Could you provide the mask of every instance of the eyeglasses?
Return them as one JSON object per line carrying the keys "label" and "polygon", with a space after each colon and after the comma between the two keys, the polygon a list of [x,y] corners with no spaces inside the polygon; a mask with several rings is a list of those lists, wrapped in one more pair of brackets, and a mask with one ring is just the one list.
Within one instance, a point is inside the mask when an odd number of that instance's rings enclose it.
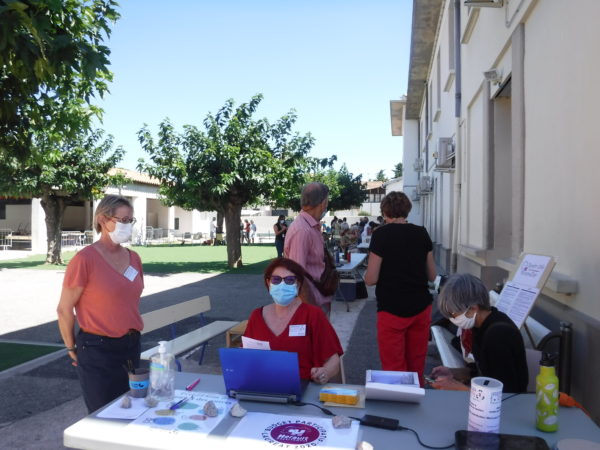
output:
{"label": "eyeglasses", "polygon": [[113,219],[117,219],[114,221],[119,222],[125,224],[135,224],[136,222],[136,218],[132,218],[126,217],[120,218],[116,216],[112,216],[111,218]]}
{"label": "eyeglasses", "polygon": [[451,318],[455,318],[463,314],[466,314],[467,311],[469,311],[470,307],[465,310],[466,311],[455,313],[449,313],[449,315]]}
{"label": "eyeglasses", "polygon": [[272,276],[271,276],[269,280],[270,280],[271,284],[277,285],[281,283],[283,281],[288,285],[292,285],[296,283],[297,279],[297,277],[292,275],[293,276],[287,276],[283,277],[274,275]]}

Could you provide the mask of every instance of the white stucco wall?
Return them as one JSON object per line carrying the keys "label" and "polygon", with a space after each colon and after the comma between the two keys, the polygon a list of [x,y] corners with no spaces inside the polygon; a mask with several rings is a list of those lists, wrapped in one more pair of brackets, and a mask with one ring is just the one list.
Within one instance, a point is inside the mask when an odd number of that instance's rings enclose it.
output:
{"label": "white stucco wall", "polygon": [[31,227],[31,205],[10,205],[6,205],[6,219],[0,220],[0,228],[5,229],[10,229],[14,232],[25,229],[30,231]]}
{"label": "white stucco wall", "polygon": [[600,102],[600,93],[598,89],[600,28],[597,20],[600,15],[600,2],[593,0],[581,0],[575,5],[570,2],[548,1],[536,8],[526,24],[526,54],[533,56],[526,59],[525,73],[526,117],[527,128],[526,141],[525,239],[525,249],[554,255],[559,259],[555,270],[579,280],[580,292],[566,301],[568,305],[600,320],[600,303],[598,299],[600,264],[600,235],[598,231],[600,212],[598,197],[600,190],[598,138],[598,106]]}

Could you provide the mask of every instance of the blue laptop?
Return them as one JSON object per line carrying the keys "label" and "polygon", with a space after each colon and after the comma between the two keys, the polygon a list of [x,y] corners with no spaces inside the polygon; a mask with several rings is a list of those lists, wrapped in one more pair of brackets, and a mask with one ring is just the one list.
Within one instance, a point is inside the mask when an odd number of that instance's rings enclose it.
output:
{"label": "blue laptop", "polygon": [[240,400],[244,400],[281,403],[291,403],[300,401],[303,389],[300,379],[298,357],[297,353],[280,351],[236,348],[220,348],[220,358],[227,395]]}

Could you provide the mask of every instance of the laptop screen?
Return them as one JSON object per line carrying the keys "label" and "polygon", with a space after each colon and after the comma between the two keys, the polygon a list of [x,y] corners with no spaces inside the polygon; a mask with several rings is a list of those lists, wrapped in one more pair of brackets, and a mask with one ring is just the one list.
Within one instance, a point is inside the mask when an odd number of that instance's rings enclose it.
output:
{"label": "laptop screen", "polygon": [[298,353],[279,351],[236,348],[220,348],[220,355],[222,370],[227,394],[232,397],[249,400],[280,402],[300,401],[302,392],[299,372]]}

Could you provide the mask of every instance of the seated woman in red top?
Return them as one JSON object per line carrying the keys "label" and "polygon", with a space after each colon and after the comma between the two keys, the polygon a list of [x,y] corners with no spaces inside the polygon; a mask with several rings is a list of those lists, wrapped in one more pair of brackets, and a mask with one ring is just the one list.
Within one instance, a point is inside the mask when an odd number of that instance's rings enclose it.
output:
{"label": "seated woman in red top", "polygon": [[268,341],[272,350],[297,352],[299,361],[301,379],[311,379],[318,384],[325,384],[340,371],[340,357],[343,353],[337,334],[320,308],[302,302],[298,295],[304,279],[304,270],[295,262],[286,258],[277,258],[271,262],[265,270],[264,276],[265,284],[274,302],[268,305],[254,310],[249,319],[245,333],[246,337],[262,341]]}

